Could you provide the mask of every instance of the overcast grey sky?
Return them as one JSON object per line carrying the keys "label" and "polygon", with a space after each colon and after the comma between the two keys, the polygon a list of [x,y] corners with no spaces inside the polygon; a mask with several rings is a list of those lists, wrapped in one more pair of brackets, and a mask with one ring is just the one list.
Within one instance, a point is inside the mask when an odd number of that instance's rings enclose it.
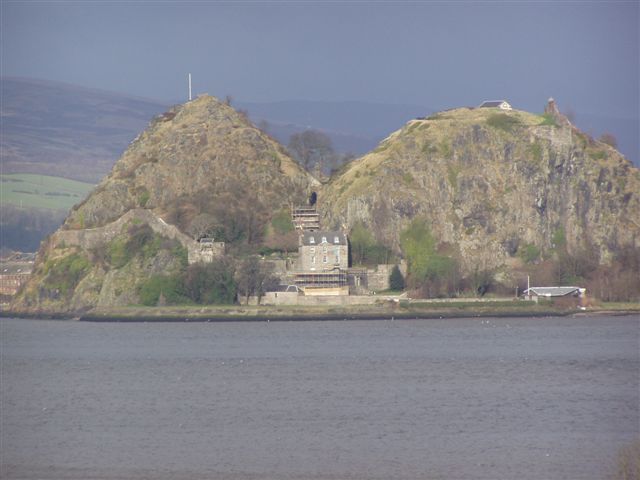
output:
{"label": "overcast grey sky", "polygon": [[639,1],[621,2],[393,2],[235,2],[47,2],[2,0],[2,75],[50,79],[170,101],[185,99],[187,71],[193,74],[195,91],[250,101],[267,101],[288,99],[351,100],[422,105],[439,109],[478,104],[481,100],[505,98],[522,110],[541,111],[548,96],[554,96],[562,108],[579,112],[638,118],[639,104]]}

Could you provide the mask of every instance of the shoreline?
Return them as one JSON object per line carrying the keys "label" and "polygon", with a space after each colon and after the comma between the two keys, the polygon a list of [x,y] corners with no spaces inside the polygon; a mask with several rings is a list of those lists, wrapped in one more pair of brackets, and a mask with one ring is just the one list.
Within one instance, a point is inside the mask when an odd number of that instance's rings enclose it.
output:
{"label": "shoreline", "polygon": [[268,306],[249,306],[233,305],[204,307],[200,306],[148,307],[135,306],[98,309],[82,312],[25,312],[5,310],[0,310],[0,318],[17,318],[41,320],[55,320],[103,323],[137,323],[149,322],[168,323],[208,322],[217,323],[229,322],[318,321],[404,320],[422,320],[455,318],[518,317],[586,316],[609,315],[615,316],[630,315],[640,315],[640,304],[626,304],[593,308],[586,310],[561,308],[548,304],[505,304],[478,303],[461,301],[451,302],[447,305],[439,304],[420,305],[405,307],[394,307],[380,306],[376,308],[350,307],[298,307],[288,308]]}

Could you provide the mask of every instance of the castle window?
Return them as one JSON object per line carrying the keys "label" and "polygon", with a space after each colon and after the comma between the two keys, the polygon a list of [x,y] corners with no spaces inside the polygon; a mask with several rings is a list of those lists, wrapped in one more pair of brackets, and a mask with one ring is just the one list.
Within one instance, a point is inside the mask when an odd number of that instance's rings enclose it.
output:
{"label": "castle window", "polygon": [[334,242],[335,244],[339,244],[340,243],[339,238],[340,237],[336,236],[334,238]]}
{"label": "castle window", "polygon": [[325,254],[323,257],[323,263],[327,263],[328,261],[327,257]]}
{"label": "castle window", "polygon": [[315,253],[315,247],[310,247],[310,253],[313,253],[311,254]]}
{"label": "castle window", "polygon": [[312,257],[311,255],[311,263],[314,264],[316,263],[316,258],[314,254]]}
{"label": "castle window", "polygon": [[327,238],[323,236],[322,239],[322,243],[327,243]]}
{"label": "castle window", "polygon": [[309,239],[309,243],[311,244],[315,244],[315,239],[312,235]]}

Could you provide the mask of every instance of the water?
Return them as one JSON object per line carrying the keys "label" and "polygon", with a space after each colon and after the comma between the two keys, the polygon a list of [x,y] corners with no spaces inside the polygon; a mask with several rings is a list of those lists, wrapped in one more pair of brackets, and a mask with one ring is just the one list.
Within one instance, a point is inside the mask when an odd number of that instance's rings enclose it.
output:
{"label": "water", "polygon": [[106,324],[0,319],[2,356],[1,399],[2,479],[228,479],[232,480],[355,479],[603,479],[613,473],[618,450],[640,436],[639,415],[639,319],[632,317],[323,322]]}

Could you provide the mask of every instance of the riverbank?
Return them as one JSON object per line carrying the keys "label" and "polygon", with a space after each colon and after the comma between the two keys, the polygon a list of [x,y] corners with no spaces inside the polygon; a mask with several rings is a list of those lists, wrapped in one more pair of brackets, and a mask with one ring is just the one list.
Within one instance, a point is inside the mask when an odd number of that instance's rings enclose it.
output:
{"label": "riverbank", "polygon": [[263,321],[368,320],[385,320],[484,317],[534,317],[602,314],[617,315],[640,314],[640,303],[606,304],[584,310],[555,305],[549,301],[539,302],[516,300],[477,301],[456,299],[446,302],[415,301],[411,302],[388,302],[372,305],[328,306],[257,306],[235,305],[213,306],[177,306],[151,307],[137,306],[98,308],[90,311],[73,313],[23,312],[1,311],[0,316],[7,317],[67,319],[95,322],[240,322]]}

